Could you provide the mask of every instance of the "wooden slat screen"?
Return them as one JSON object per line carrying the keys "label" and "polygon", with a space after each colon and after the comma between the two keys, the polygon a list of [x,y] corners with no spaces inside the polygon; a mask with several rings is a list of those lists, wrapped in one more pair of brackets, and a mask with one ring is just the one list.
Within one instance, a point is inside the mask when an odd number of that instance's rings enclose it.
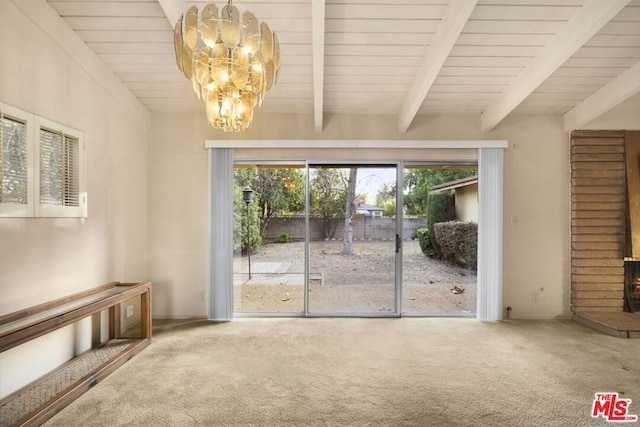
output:
{"label": "wooden slat screen", "polygon": [[624,274],[625,213],[626,199],[624,131],[577,131],[572,133],[571,144],[571,308],[573,313],[600,311],[623,311]]}

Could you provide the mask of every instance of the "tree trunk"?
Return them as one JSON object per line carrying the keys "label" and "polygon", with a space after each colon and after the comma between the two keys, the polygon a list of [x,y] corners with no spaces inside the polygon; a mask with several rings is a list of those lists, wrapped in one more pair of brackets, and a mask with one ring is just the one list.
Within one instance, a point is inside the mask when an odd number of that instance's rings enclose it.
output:
{"label": "tree trunk", "polygon": [[356,183],[357,177],[357,168],[351,168],[350,170],[348,182],[345,215],[344,238],[342,255],[353,255],[353,250],[352,244],[353,240],[353,223],[356,210],[355,207]]}

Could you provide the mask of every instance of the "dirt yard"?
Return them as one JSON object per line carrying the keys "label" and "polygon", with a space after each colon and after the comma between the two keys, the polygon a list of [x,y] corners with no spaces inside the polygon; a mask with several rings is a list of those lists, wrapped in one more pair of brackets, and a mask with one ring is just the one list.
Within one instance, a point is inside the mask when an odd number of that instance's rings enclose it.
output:
{"label": "dirt yard", "polygon": [[[309,312],[314,313],[357,313],[378,314],[395,311],[394,306],[394,241],[354,241],[354,254],[350,256],[341,255],[342,241],[323,241],[310,243],[310,281]],[[236,312],[304,312],[303,286],[304,276],[304,242],[295,242],[284,244],[266,244],[251,256],[252,278],[248,277],[248,257],[236,257],[234,267],[234,303]],[[403,241],[403,312],[426,314],[463,314],[476,312],[476,273],[425,257],[420,250],[417,241]]]}

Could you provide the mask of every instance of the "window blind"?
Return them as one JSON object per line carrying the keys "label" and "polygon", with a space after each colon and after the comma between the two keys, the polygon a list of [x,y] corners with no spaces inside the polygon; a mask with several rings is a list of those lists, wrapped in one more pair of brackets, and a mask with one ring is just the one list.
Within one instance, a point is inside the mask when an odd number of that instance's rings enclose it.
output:
{"label": "window blind", "polygon": [[56,132],[45,128],[40,128],[40,204],[59,206],[79,206],[80,174],[79,142],[78,138],[60,132]]}
{"label": "window blind", "polygon": [[0,111],[0,171],[1,175],[0,192],[0,203],[27,205],[28,199],[28,155],[26,123],[9,117],[5,116]]}

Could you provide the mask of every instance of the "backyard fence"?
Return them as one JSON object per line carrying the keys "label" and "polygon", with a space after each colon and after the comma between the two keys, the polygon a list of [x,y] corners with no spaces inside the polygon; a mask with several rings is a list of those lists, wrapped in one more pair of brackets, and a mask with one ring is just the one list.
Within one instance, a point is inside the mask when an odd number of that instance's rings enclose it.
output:
{"label": "backyard fence", "polygon": [[[391,240],[395,238],[396,230],[396,217],[377,217],[362,215],[355,216],[353,235],[355,240]],[[266,241],[272,241],[281,234],[287,234],[294,240],[305,240],[305,216],[272,217],[269,221],[266,231]],[[426,224],[426,218],[411,216],[403,218],[403,239],[410,239],[416,229]],[[309,240],[325,240],[325,235],[322,217],[311,216],[309,220]],[[335,239],[342,239],[344,231],[344,218],[336,218]]]}

